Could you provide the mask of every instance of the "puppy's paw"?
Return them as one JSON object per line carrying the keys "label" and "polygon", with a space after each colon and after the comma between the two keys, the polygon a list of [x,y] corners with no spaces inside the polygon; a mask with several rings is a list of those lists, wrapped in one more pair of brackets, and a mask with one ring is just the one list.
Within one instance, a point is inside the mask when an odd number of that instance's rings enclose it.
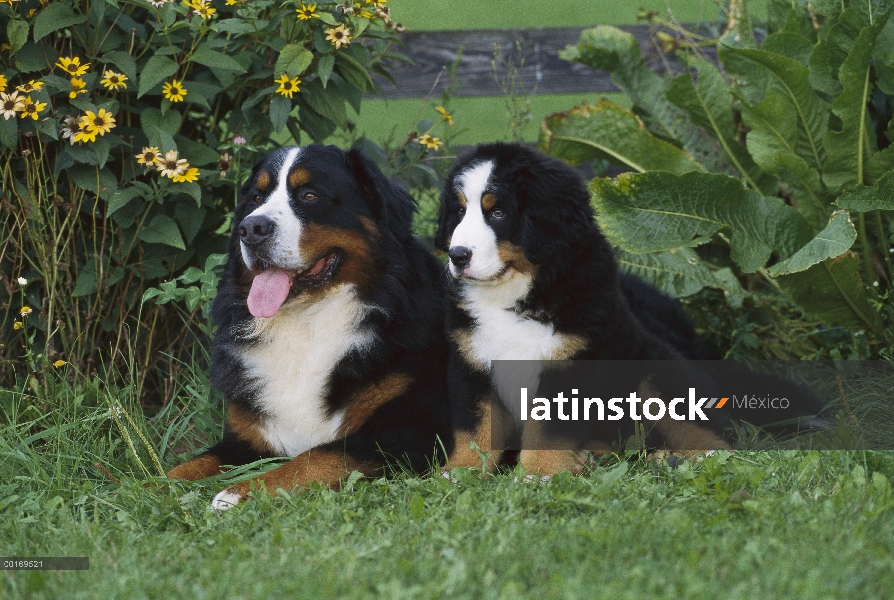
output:
{"label": "puppy's paw", "polygon": [[246,497],[246,492],[237,485],[226,489],[217,494],[212,501],[211,506],[212,510],[221,511],[227,510],[235,506]]}

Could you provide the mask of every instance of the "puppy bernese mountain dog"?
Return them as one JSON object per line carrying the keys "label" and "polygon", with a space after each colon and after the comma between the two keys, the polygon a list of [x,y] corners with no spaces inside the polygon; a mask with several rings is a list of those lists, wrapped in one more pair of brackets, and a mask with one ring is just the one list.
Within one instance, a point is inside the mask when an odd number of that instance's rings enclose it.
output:
{"label": "puppy bernese mountain dog", "polygon": [[[481,457],[469,442],[491,452],[492,466],[498,462],[510,436],[520,436],[521,451],[518,459],[529,473],[550,474],[579,467],[582,453],[536,448],[544,433],[539,422],[518,420],[519,409],[501,393],[490,362],[496,360],[607,360],[662,361],[676,359],[687,370],[683,359],[715,358],[677,303],[639,279],[620,275],[612,248],[596,224],[587,188],[579,173],[563,163],[519,144],[494,143],[481,145],[457,161],[444,184],[435,245],[448,253],[452,303],[448,309],[447,328],[451,346],[449,373],[455,440],[449,466],[479,466]],[[713,419],[706,424],[664,418],[652,424],[647,443],[663,450],[691,451],[730,448],[724,435],[729,419]],[[634,432],[635,424],[629,420],[599,431],[603,439],[592,440],[589,449],[608,451],[618,439],[619,426],[624,437]],[[650,393],[648,376],[638,382],[640,394]],[[508,413],[495,416],[494,409]]]}
{"label": "puppy bernese mountain dog", "polygon": [[[452,447],[445,373],[448,349],[443,327],[445,296],[443,266],[412,237],[411,224],[415,206],[408,194],[390,183],[374,163],[357,151],[345,152],[331,145],[280,148],[258,162],[240,192],[224,275],[211,312],[217,329],[213,342],[211,380],[226,398],[226,425],[222,441],[168,473],[169,477],[195,480],[220,473],[224,465],[242,465],[266,457],[294,457],[291,461],[252,480],[270,491],[296,489],[315,481],[334,486],[353,470],[378,476],[389,463],[424,472],[432,463],[442,464],[436,449]],[[234,484],[214,497],[213,507],[224,510],[246,497],[251,481]]]}

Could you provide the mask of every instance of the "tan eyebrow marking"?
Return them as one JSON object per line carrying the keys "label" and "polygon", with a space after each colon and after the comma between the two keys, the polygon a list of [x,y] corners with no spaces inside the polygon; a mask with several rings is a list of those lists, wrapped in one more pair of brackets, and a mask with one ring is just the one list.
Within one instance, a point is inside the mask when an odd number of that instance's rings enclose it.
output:
{"label": "tan eyebrow marking", "polygon": [[464,196],[463,192],[459,191],[456,192],[461,207],[464,208],[466,207],[467,203],[466,197]]}
{"label": "tan eyebrow marking", "polygon": [[288,181],[291,187],[297,188],[310,182],[312,177],[311,174],[308,170],[301,168],[293,169],[289,174]]}
{"label": "tan eyebrow marking", "polygon": [[266,191],[269,186],[270,182],[270,174],[264,170],[263,172],[259,173],[256,180],[256,187],[262,191]]}
{"label": "tan eyebrow marking", "polygon": [[493,208],[496,203],[498,199],[494,194],[485,193],[482,198],[481,203],[483,212],[489,212]]}

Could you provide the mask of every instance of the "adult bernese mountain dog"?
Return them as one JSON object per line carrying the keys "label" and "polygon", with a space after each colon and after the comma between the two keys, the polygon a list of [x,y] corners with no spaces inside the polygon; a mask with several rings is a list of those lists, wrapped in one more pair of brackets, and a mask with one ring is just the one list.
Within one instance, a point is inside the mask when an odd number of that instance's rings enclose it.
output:
{"label": "adult bernese mountain dog", "polygon": [[[449,371],[455,442],[449,466],[480,466],[481,455],[470,443],[490,452],[493,467],[512,436],[520,437],[519,461],[529,473],[549,474],[578,468],[584,453],[536,448],[545,435],[542,423],[518,420],[519,409],[501,391],[490,362],[496,360],[590,360],[673,361],[686,371],[685,359],[714,358],[679,305],[641,280],[619,273],[613,250],[597,226],[586,186],[579,173],[565,164],[520,144],[492,143],[479,146],[456,162],[443,187],[435,245],[449,254],[451,305],[446,319],[451,348]],[[665,450],[691,451],[730,448],[724,434],[730,419],[712,419],[706,424],[662,418],[646,432],[648,445]],[[635,424],[631,420],[602,427],[588,449],[607,450],[622,436],[635,434]],[[651,394],[657,382],[645,375],[633,390]],[[678,372],[679,378],[695,377],[702,385],[710,378],[697,371]]]}
{"label": "adult bernese mountain dog", "polygon": [[443,328],[446,291],[442,264],[413,238],[411,224],[415,206],[408,193],[391,184],[375,164],[356,150],[345,152],[331,145],[280,148],[258,162],[240,192],[226,267],[211,313],[217,330],[213,340],[211,380],[226,398],[226,425],[222,441],[168,473],[169,477],[194,480],[221,473],[225,465],[242,465],[266,457],[294,457],[291,461],[251,480],[238,483],[217,494],[211,506],[223,510],[245,499],[252,482],[270,491],[300,488],[314,481],[334,486],[355,469],[367,475],[380,475],[387,464],[422,471],[444,461],[435,452],[452,446],[446,381],[447,343]]}

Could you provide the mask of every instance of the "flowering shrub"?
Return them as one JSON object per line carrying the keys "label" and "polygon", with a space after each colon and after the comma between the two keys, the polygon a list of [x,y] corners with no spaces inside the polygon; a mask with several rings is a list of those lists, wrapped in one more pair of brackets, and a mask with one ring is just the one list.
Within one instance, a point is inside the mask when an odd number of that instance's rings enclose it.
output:
{"label": "flowering shrub", "polygon": [[[66,1],[8,0],[0,5],[0,99],[0,241],[0,294],[3,340],[14,340],[23,333],[13,326],[19,315],[17,278],[28,281],[24,297],[34,309],[28,324],[46,346],[46,363],[64,359],[78,368],[89,367],[101,349],[120,351],[128,339],[146,353],[170,349],[188,331],[174,311],[148,305],[139,323],[135,318],[144,289],[206,263],[208,256],[225,250],[236,189],[256,153],[284,143],[309,143],[350,128],[346,105],[358,110],[363,94],[380,92],[370,73],[388,75],[389,61],[402,58],[389,49],[402,26],[393,22],[385,0],[321,4],[267,0],[100,0]],[[14,364],[20,344],[4,343],[0,365]],[[9,371],[0,366],[0,384]]]}

